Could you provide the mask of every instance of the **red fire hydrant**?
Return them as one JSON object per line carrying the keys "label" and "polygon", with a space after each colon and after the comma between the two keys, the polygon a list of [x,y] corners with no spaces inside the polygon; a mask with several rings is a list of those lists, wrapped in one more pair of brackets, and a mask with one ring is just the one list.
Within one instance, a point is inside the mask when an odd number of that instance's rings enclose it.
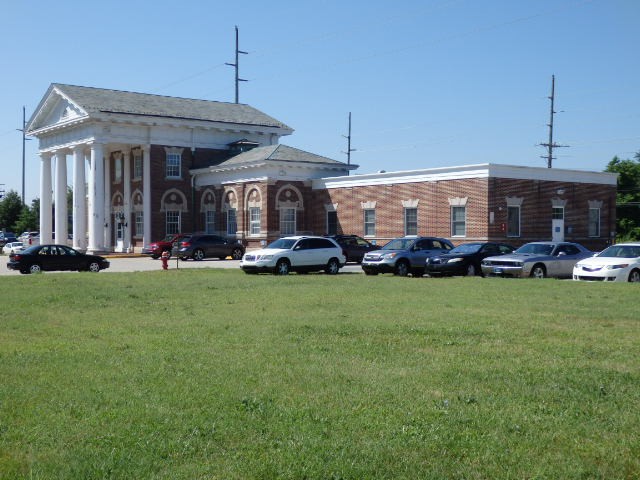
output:
{"label": "red fire hydrant", "polygon": [[162,268],[163,270],[167,270],[168,268],[168,262],[170,257],[170,253],[169,252],[165,250],[161,255]]}

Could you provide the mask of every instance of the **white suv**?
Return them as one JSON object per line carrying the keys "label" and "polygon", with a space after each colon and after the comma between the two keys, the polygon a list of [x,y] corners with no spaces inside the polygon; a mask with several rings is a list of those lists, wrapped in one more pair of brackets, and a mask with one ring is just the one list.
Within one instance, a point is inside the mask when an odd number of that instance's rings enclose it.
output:
{"label": "white suv", "polygon": [[281,238],[273,242],[263,249],[246,253],[240,263],[240,268],[246,273],[270,272],[279,275],[286,275],[291,271],[301,272],[318,271],[324,270],[327,274],[335,275],[347,260],[341,247],[333,240],[328,238],[312,236],[293,236]]}

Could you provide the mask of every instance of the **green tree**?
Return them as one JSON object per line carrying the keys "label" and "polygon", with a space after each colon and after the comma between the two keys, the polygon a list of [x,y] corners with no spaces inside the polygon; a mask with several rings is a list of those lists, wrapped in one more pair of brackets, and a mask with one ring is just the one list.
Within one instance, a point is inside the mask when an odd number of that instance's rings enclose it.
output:
{"label": "green tree", "polygon": [[10,190],[0,201],[0,228],[6,230],[10,230],[13,228],[21,213],[23,208],[21,198],[16,191]]}
{"label": "green tree", "polygon": [[616,228],[618,241],[623,240],[636,240],[640,239],[640,151],[634,155],[634,159],[621,159],[616,156],[609,163],[604,171],[618,173],[617,198],[616,203],[617,223]]}
{"label": "green tree", "polygon": [[40,203],[39,199],[33,199],[31,207],[24,206],[17,221],[16,220],[14,231],[18,234],[24,231],[37,231],[39,228],[39,219]]}

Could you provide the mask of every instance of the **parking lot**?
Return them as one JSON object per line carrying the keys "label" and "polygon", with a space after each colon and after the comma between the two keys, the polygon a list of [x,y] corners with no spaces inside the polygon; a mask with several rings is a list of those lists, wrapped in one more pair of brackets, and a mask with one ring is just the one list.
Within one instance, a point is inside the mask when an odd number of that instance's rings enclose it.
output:
{"label": "parking lot", "polygon": [[[154,260],[149,257],[136,255],[128,257],[122,256],[108,256],[110,263],[109,269],[102,271],[101,274],[112,272],[131,272],[161,270],[162,268],[160,259]],[[174,258],[169,259],[169,269],[204,268],[222,268],[239,269],[239,260],[232,260],[206,259],[200,261],[195,261],[191,260],[183,261],[178,261]],[[8,256],[0,256],[0,275],[15,275],[22,276],[19,272],[7,269]],[[359,264],[349,264],[340,270],[340,272],[363,273]],[[60,272],[45,273],[45,274],[60,273]]]}

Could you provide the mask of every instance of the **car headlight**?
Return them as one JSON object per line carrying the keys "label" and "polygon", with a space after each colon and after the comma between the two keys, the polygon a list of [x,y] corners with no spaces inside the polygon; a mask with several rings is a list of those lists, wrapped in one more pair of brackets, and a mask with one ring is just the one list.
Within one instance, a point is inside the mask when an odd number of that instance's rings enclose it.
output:
{"label": "car headlight", "polygon": [[387,253],[382,255],[381,258],[388,259],[392,259],[396,257],[397,256],[397,252],[390,252],[392,253]]}
{"label": "car headlight", "polygon": [[465,259],[462,257],[455,257],[457,258],[452,258],[447,261],[447,263],[454,263],[461,262]]}
{"label": "car headlight", "polygon": [[629,266],[629,264],[618,264],[614,265],[609,265],[605,267],[605,268],[609,270],[625,268]]}
{"label": "car headlight", "polygon": [[258,260],[271,260],[273,257],[272,253],[271,255],[262,255],[258,257]]}

